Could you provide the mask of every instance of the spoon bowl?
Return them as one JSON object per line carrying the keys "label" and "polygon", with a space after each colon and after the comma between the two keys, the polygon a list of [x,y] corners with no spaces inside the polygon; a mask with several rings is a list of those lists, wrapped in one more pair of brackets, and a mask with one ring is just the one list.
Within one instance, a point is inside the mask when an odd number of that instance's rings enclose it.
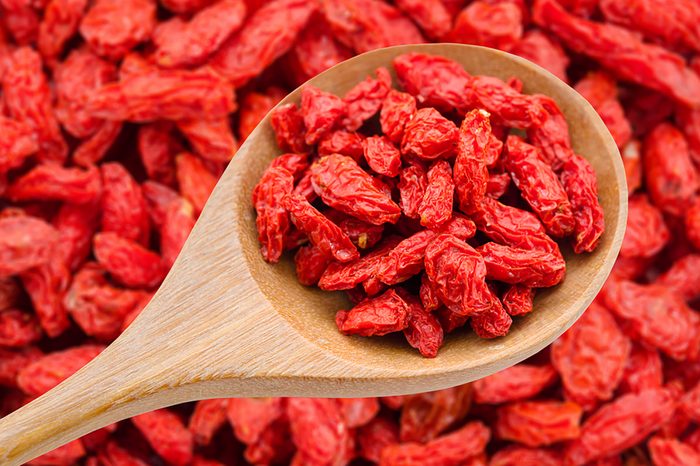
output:
{"label": "spoon bowl", "polygon": [[[436,359],[423,358],[400,338],[377,339],[341,336],[334,323],[335,311],[350,306],[342,293],[330,293],[298,284],[290,257],[273,266],[264,262],[260,254],[250,194],[272,158],[280,153],[267,115],[248,138],[219,181],[177,261],[154,298],[132,325],[94,360],[61,385],[0,421],[0,464],[18,465],[59,445],[105,425],[150,410],[182,402],[206,398],[272,396],[350,397],[408,394],[444,388],[481,378],[525,359],[551,343],[577,320],[599,291],[612,268],[623,238],[627,209],[627,192],[624,172],[615,142],[592,107],[576,92],[549,72],[523,59],[494,49],[456,44],[433,44],[390,47],[373,51],[343,62],[312,79],[309,83],[340,96],[380,66],[390,68],[393,57],[413,51],[443,56],[461,63],[468,73],[523,80],[525,93],[544,93],[555,100],[568,120],[574,150],[588,159],[596,170],[601,204],[605,213],[606,231],[594,253],[577,255],[564,248],[568,275],[561,285],[538,292],[533,313],[515,320],[508,336],[486,341],[467,331],[449,334]],[[279,103],[300,102],[299,88]]]}

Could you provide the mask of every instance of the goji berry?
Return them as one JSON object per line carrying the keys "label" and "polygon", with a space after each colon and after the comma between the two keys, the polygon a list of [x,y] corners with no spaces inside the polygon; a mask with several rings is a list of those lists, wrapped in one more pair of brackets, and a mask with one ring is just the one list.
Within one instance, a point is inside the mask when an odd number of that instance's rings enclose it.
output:
{"label": "goji berry", "polygon": [[413,465],[436,466],[440,465],[449,466],[456,466],[483,452],[490,437],[489,429],[481,423],[475,421],[467,424],[463,427],[449,434],[431,441],[424,445],[413,443],[408,443],[396,445],[390,445],[383,449],[380,460],[380,464],[388,466],[408,466]]}
{"label": "goji berry", "polygon": [[575,222],[573,244],[575,253],[590,252],[596,248],[605,229],[603,210],[598,200],[598,190],[595,172],[587,160],[577,155],[573,155],[562,165],[560,179],[567,194],[573,210]]}
{"label": "goji berry", "polygon": [[54,0],[47,2],[43,17],[39,27],[37,41],[37,47],[43,58],[49,62],[58,58],[61,54],[66,44],[78,31],[79,26],[88,2],[85,0]]}
{"label": "goji berry", "polygon": [[285,407],[282,399],[278,398],[260,398],[256,399],[230,399],[227,410],[227,417],[229,422],[233,428],[237,438],[245,444],[252,444],[258,441],[265,431],[269,427],[284,414]]}
{"label": "goji berry", "polygon": [[399,443],[399,439],[398,426],[391,420],[383,416],[378,416],[373,419],[367,424],[359,428],[357,432],[358,448],[358,453],[360,457],[372,462],[379,463],[382,450],[386,447]]}
{"label": "goji berry", "polygon": [[164,409],[135,416],[131,421],[144,436],[155,451],[170,464],[183,466],[191,463],[193,452],[193,437],[177,415]]}
{"label": "goji berry", "polygon": [[57,167],[52,164],[40,164],[22,176],[16,179],[8,188],[6,196],[15,201],[41,200],[45,201],[49,200],[62,201],[83,204],[91,203],[99,200],[102,193],[102,182],[99,171],[94,167],[86,169]]}
{"label": "goji berry", "polygon": [[455,313],[468,316],[488,311],[492,305],[492,296],[485,281],[486,275],[486,266],[481,255],[471,247],[453,235],[445,234],[437,237],[430,243],[425,253],[425,270],[430,279],[435,285],[435,291],[442,302]]}
{"label": "goji berry", "polygon": [[646,390],[636,394],[627,394],[603,406],[583,423],[580,437],[568,444],[566,451],[566,460],[571,464],[581,465],[594,460],[616,454],[644,439],[648,435],[658,429],[673,414],[675,402],[670,391],[664,388]]}
{"label": "goji berry", "polygon": [[689,308],[683,300],[665,287],[658,285],[642,285],[628,281],[621,280],[609,282],[606,286],[603,297],[606,304],[640,340],[664,352],[671,357],[679,360],[694,359],[698,352],[698,323],[696,314]]}
{"label": "goji berry", "polygon": [[309,2],[305,0],[276,0],[267,3],[253,14],[239,32],[228,38],[213,56],[210,62],[212,66],[235,86],[240,87],[252,78],[261,72],[276,59],[285,53],[293,44],[297,36],[317,7],[315,2]]}
{"label": "goji berry", "polygon": [[427,174],[428,179],[428,183],[425,190],[422,201],[418,208],[418,213],[420,216],[421,225],[433,229],[438,228],[451,218],[455,186],[452,177],[452,169],[449,163],[443,160],[434,163]]}
{"label": "goji berry", "polygon": [[640,392],[647,389],[660,388],[663,382],[662,363],[661,358],[657,350],[644,347],[638,344],[634,344],[630,353],[618,389],[623,393],[632,392]]}
{"label": "goji berry", "polygon": [[315,14],[300,33],[294,45],[286,56],[286,65],[296,84],[300,85],[323,71],[353,56],[350,49],[337,41],[324,18],[319,14]]}
{"label": "goji berry", "polygon": [[152,40],[156,48],[154,57],[157,64],[164,67],[177,67],[185,65],[190,66],[203,63],[209,55],[217,51],[223,42],[242,25],[246,14],[246,7],[243,0],[222,0],[197,12],[189,22],[185,22],[177,16],[158,25],[153,31]]}
{"label": "goji berry", "polygon": [[159,255],[147,249],[133,241],[110,232],[95,234],[93,252],[98,261],[110,274],[117,281],[127,286],[136,287],[152,288],[160,284],[165,276],[165,272]]}
{"label": "goji berry", "polygon": [[372,224],[395,223],[398,219],[401,212],[399,207],[379,188],[372,177],[359,167],[353,159],[336,154],[320,158],[311,168],[313,186],[315,191],[326,204],[340,211]]}
{"label": "goji berry", "polygon": [[538,366],[519,364],[479,380],[473,384],[474,392],[474,402],[479,403],[498,404],[513,401],[525,400],[535,396],[556,381],[558,375],[551,365]]}
{"label": "goji berry", "polygon": [[140,43],[148,40],[156,25],[156,3],[151,0],[129,0],[124,2],[113,0],[99,0],[93,4],[80,22],[80,33],[92,49],[98,54],[112,60],[117,60],[123,57],[127,52]]}
{"label": "goji berry", "polygon": [[454,26],[449,35],[450,41],[460,43],[480,45],[504,50],[508,50],[514,46],[523,34],[523,21],[521,9],[513,2],[491,2],[479,0],[469,4],[466,8],[461,11],[455,20]]}
{"label": "goji berry", "polygon": [[378,48],[395,45],[420,43],[425,42],[417,27],[397,9],[391,5],[377,0],[323,0],[321,4],[323,13],[337,39],[345,45],[351,48],[357,53],[361,53]]}
{"label": "goji berry", "polygon": [[509,287],[503,295],[502,300],[503,305],[507,313],[512,316],[524,315],[533,311],[534,290],[530,287],[517,284]]}
{"label": "goji berry", "polygon": [[570,60],[559,43],[553,38],[539,30],[534,29],[524,33],[518,42],[514,44],[510,52],[533,62],[546,69],[563,81],[567,83],[567,70]]}
{"label": "goji berry", "polygon": [[12,217],[0,218],[0,276],[4,277],[21,273],[34,267],[48,262],[53,249],[57,246],[59,239],[59,232],[49,224],[37,218],[26,216]]}
{"label": "goji berry", "polygon": [[537,0],[533,7],[533,18],[536,24],[553,32],[563,43],[574,51],[590,56],[622,77],[650,88],[668,94],[686,105],[695,106],[699,104],[700,78],[691,70],[685,66],[685,61],[681,56],[655,45],[645,43],[635,34],[618,26],[590,21],[573,16],[567,12],[554,0]]}
{"label": "goji berry", "polygon": [[700,179],[690,157],[687,141],[681,132],[670,124],[664,123],[659,125],[650,132],[643,142],[643,170],[650,197],[659,208],[672,215],[682,215],[689,206],[694,195],[700,185]]}
{"label": "goji berry", "polygon": [[421,106],[433,107],[442,112],[466,112],[468,105],[465,94],[466,89],[471,85],[472,77],[457,63],[446,58],[419,53],[407,53],[394,58],[393,64],[399,81],[403,89],[415,98]]}
{"label": "goji berry", "polygon": [[110,284],[106,276],[106,271],[94,263],[87,263],[77,273],[70,287],[65,294],[62,303],[66,310],[86,334],[102,340],[110,340],[118,336],[128,315],[139,303],[141,296],[137,291],[118,288]]}
{"label": "goji berry", "polygon": [[452,21],[451,15],[445,2],[441,0],[430,0],[426,1],[416,0],[397,0],[395,5],[402,10],[421,28],[425,35],[434,40],[442,39],[449,32]]}
{"label": "goji berry", "polygon": [[112,120],[127,120],[141,122],[149,122],[162,119],[175,120],[199,118],[208,119],[225,116],[236,108],[233,91],[228,82],[219,74],[207,67],[190,70],[177,69],[165,70],[150,67],[147,69],[139,70],[124,76],[117,82],[106,84],[92,93],[86,104],[87,111],[97,117]]}
{"label": "goji berry", "polygon": [[392,177],[398,176],[401,165],[401,155],[398,149],[385,136],[372,136],[362,140],[363,149],[363,153],[369,167],[377,174]]}
{"label": "goji berry", "polygon": [[516,136],[510,135],[507,140],[506,147],[506,154],[503,161],[504,167],[510,174],[515,186],[519,189],[522,196],[541,220],[549,234],[555,237],[566,237],[574,230],[575,222],[572,207],[564,188],[559,182],[551,166],[542,159],[538,149],[526,143]]}
{"label": "goji berry", "polygon": [[101,171],[103,183],[102,210],[102,231],[115,233],[123,238],[133,240],[145,245],[150,240],[150,222],[141,188],[122,165],[114,162],[101,165]]}
{"label": "goji berry", "polygon": [[389,333],[404,330],[407,326],[409,308],[407,303],[393,290],[389,290],[381,296],[363,301],[348,311],[340,310],[336,315],[336,323],[340,331],[345,334],[367,336],[376,335],[380,336]]}
{"label": "goji berry", "polygon": [[197,402],[195,409],[189,421],[188,428],[193,435],[194,442],[199,445],[206,445],[210,444],[213,436],[227,421],[228,399],[209,399]]}
{"label": "goji berry", "polygon": [[182,120],[177,122],[177,127],[184,135],[195,152],[201,157],[206,160],[210,160],[214,162],[227,162],[231,160],[238,148],[238,142],[235,137],[231,128],[228,118],[220,118],[212,120]]}
{"label": "goji berry", "polygon": [[58,122],[52,108],[51,92],[47,77],[43,74],[41,58],[38,53],[28,47],[16,48],[9,56],[8,64],[2,77],[3,99],[6,112],[13,118],[31,127],[35,133],[39,148],[39,156],[42,161],[61,163],[65,161],[68,151],[67,144],[62,136]]}
{"label": "goji berry", "polygon": [[100,345],[88,344],[86,345],[78,346],[65,350],[51,353],[37,359],[20,370],[17,376],[17,386],[28,395],[38,396],[48,391],[73,374],[99,354],[105,348]]}
{"label": "goji berry", "polygon": [[594,72],[587,75],[575,85],[575,89],[583,96],[587,99],[596,110],[603,121],[606,125],[618,146],[622,147],[628,142],[632,135],[632,130],[629,122],[626,118],[622,107],[617,97],[618,91],[617,86],[612,77],[603,72]]}
{"label": "goji berry", "polygon": [[404,156],[415,157],[425,160],[429,160],[452,157],[457,147],[458,131],[455,125],[433,108],[420,108],[405,125],[401,146],[401,151]]}
{"label": "goji berry", "polygon": [[182,194],[193,206],[197,215],[201,212],[216,184],[217,179],[206,166],[201,159],[187,152],[179,153],[175,158],[177,181]]}
{"label": "goji berry", "polygon": [[35,317],[18,309],[7,309],[0,312],[0,346],[9,347],[23,347],[34,343],[42,337],[41,329]]}
{"label": "goji berry", "polygon": [[532,447],[547,446],[558,442],[579,438],[579,425],[582,414],[582,408],[573,402],[537,401],[522,401],[503,405],[497,409],[497,420],[495,426],[495,435],[500,438],[517,442]]}
{"label": "goji berry", "polygon": [[356,85],[347,92],[342,100],[347,104],[346,111],[347,115],[343,121],[343,126],[352,131],[359,129],[366,121],[378,112],[391,87],[392,82],[391,77],[387,69],[382,67],[376,70],[376,78],[369,77]]}
{"label": "goji berry", "polygon": [[559,373],[567,396],[585,408],[590,408],[597,400],[609,400],[622,379],[631,344],[619,328],[610,312],[599,304],[593,303],[580,320],[552,345],[551,354],[552,363]]}

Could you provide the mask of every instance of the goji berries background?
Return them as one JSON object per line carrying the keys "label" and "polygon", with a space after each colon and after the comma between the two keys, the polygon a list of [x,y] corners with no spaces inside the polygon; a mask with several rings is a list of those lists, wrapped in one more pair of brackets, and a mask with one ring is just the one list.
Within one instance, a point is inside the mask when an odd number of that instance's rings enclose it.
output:
{"label": "goji berries background", "polygon": [[[612,277],[596,303],[563,338],[528,361],[470,385],[414,396],[347,400],[279,399],[211,400],[160,410],[101,429],[31,462],[36,465],[299,465],[314,466],[354,464],[461,466],[556,465],[700,465],[700,371],[697,299],[700,295],[700,232],[697,165],[700,161],[699,8],[695,0],[160,0],[0,0],[0,415],[7,414],[56,385],[86,363],[135,318],[174,259],[226,163],[259,120],[293,87],[351,55],[383,46],[445,40],[497,47],[538,63],[580,91],[599,113],[620,146],[631,195],[629,229]],[[463,96],[443,78],[445,69],[435,65],[423,84],[422,103],[445,112],[458,110]],[[400,207],[418,218],[429,173],[402,169],[399,174]],[[399,91],[390,91],[393,111],[380,114],[382,131],[395,144],[404,138],[405,116],[416,110]],[[335,132],[318,143],[322,156],[338,152],[360,159],[364,144],[350,132]],[[288,130],[278,135],[284,151],[305,151],[307,140],[297,138],[303,115],[291,109],[276,124]],[[503,302],[512,315],[533,311],[529,289],[513,285]],[[510,180],[490,176],[486,181],[486,199],[506,189]],[[315,195],[311,177],[296,180],[295,192],[310,202]],[[420,332],[428,323],[420,320],[407,328],[407,338],[420,347]],[[421,284],[420,302],[427,309],[436,296],[427,281]],[[560,139],[544,153],[555,165],[566,146]],[[318,251],[301,248],[298,263],[317,263]],[[523,123],[538,115],[517,114],[516,108],[505,117]],[[590,246],[587,230],[579,227],[581,251]],[[321,272],[304,267],[309,284],[317,281]],[[547,122],[553,132],[561,123],[556,117]],[[486,107],[489,96],[473,95]],[[377,241],[376,230],[362,241]],[[455,316],[439,316],[449,326]],[[392,164],[376,165],[391,174]]]}

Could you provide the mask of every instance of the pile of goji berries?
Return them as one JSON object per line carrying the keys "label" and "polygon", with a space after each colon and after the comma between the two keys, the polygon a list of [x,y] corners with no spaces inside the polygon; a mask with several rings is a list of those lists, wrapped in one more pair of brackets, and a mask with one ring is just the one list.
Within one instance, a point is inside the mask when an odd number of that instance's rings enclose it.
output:
{"label": "pile of goji berries", "polygon": [[[435,357],[445,334],[469,323],[479,337],[492,338],[507,335],[514,317],[532,312],[534,289],[554,286],[564,279],[566,264],[555,239],[572,238],[574,252],[591,252],[596,246],[604,230],[603,210],[598,202],[596,176],[590,164],[571,149],[566,121],[554,101],[545,96],[520,94],[521,83],[515,79],[509,84],[497,78],[469,75],[459,64],[446,58],[411,52],[394,58],[393,65],[404,92],[393,90],[390,73],[383,67],[348,91],[342,98],[307,84],[301,92],[301,106],[285,104],[272,111],[271,122],[281,149],[291,151],[273,159],[252,194],[262,255],[269,262],[277,262],[283,252],[303,244],[294,255],[298,280],[305,285],[317,285],[324,290],[346,290],[355,307],[337,312],[336,323],[340,331],[347,335],[377,336],[403,331],[407,341],[425,357]],[[528,130],[530,143],[509,132],[511,127]],[[459,120],[459,127],[442,113]],[[479,232],[491,242],[474,236]]]}
{"label": "pile of goji berries", "polygon": [[[275,0],[271,1],[151,0],[0,0],[0,371],[0,414],[4,415],[50,389],[90,360],[127,325],[145,304],[173,260],[229,157],[262,117],[288,90],[343,59],[380,46],[436,40],[481,44],[516,53],[544,66],[579,90],[600,113],[621,149],[631,194],[628,231],[613,275],[599,298],[574,327],[550,347],[524,363],[470,385],[420,395],[374,399],[261,399],[209,400],[153,412],[104,428],[32,462],[36,465],[86,464],[91,466],[288,464],[312,466],[360,464],[449,466],[506,465],[684,466],[700,464],[700,370],[697,300],[700,294],[700,206],[698,201],[700,151],[700,59],[699,7],[696,0],[431,0]],[[453,95],[446,81],[435,84],[446,99]]]}

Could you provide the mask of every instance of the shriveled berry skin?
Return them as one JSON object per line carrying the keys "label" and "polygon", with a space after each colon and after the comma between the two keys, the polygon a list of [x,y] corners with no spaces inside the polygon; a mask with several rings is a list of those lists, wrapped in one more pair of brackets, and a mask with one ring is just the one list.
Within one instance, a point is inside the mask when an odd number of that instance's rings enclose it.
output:
{"label": "shriveled berry skin", "polygon": [[291,192],[293,188],[293,177],[286,169],[279,167],[269,169],[255,188],[253,192],[253,204],[257,212],[256,224],[259,235],[258,239],[261,244],[261,251],[266,261],[274,263],[278,261],[283,251],[284,239],[290,227],[289,215],[284,203],[286,198]]}
{"label": "shriveled berry skin", "polygon": [[594,303],[589,308],[581,319],[573,326],[552,346],[551,357],[552,363],[560,374],[567,397],[586,408],[592,406],[598,401],[605,401],[611,398],[622,377],[630,350],[630,341],[621,331],[610,312],[602,306]]}
{"label": "shriveled berry skin", "polygon": [[455,125],[434,109],[430,108],[422,108],[417,111],[411,120],[406,123],[401,144],[401,151],[406,156],[411,156],[426,160],[451,157],[456,149],[458,131]]}
{"label": "shriveled berry skin", "polygon": [[178,18],[174,18],[160,24],[153,30],[153,41],[157,48],[155,54],[155,61],[159,66],[170,67],[190,66],[203,63],[210,55],[216,52],[227,38],[242,26],[246,13],[246,8],[244,0],[223,0],[203,9],[193,16],[189,22],[185,22]]}
{"label": "shriveled berry skin", "polygon": [[468,214],[474,213],[482,210],[482,202],[485,196],[489,177],[487,166],[487,149],[490,142],[491,128],[488,113],[482,111],[474,110],[466,115],[459,129],[459,140],[457,150],[457,155],[454,166],[454,177],[460,210]]}
{"label": "shriveled berry skin", "polygon": [[618,453],[633,445],[663,425],[673,414],[675,402],[672,392],[665,388],[644,390],[638,394],[631,394],[625,395],[603,406],[582,424],[580,437],[568,445],[565,454],[567,461],[573,464],[581,464]]}
{"label": "shriveled berry skin", "polygon": [[306,25],[309,18],[316,9],[316,3],[302,0],[276,0],[266,4],[251,15],[239,33],[230,36],[221,46],[211,59],[210,63],[217,71],[228,79],[234,86],[239,87],[243,85],[261,72],[273,62],[291,48],[298,33]]}
{"label": "shriveled berry skin", "polygon": [[375,136],[371,136],[362,141],[363,152],[365,159],[372,170],[379,175],[384,175],[390,177],[396,177],[399,173],[401,166],[401,155],[398,149],[385,137]]}
{"label": "shriveled berry skin", "polygon": [[546,446],[562,441],[575,439],[580,436],[579,426],[582,413],[581,407],[572,402],[532,401],[525,401],[508,404],[498,408],[495,432],[498,437],[514,441],[531,447]]}
{"label": "shriveled berry skin", "polygon": [[640,340],[658,349],[674,359],[679,360],[694,359],[698,353],[698,323],[697,316],[687,305],[684,300],[663,286],[657,285],[642,285],[624,280],[616,280],[606,286],[603,297],[606,304]]}
{"label": "shriveled berry skin", "polygon": [[546,163],[535,147],[528,144],[518,137],[510,135],[507,140],[504,161],[504,167],[510,174],[515,185],[520,191],[523,197],[543,223],[548,233],[555,237],[566,237],[574,231],[575,221],[571,204],[564,189],[550,165]]}
{"label": "shriveled berry skin", "polygon": [[400,209],[387,195],[378,188],[372,177],[365,172],[350,158],[338,155],[330,155],[320,159],[311,167],[314,190],[327,204],[334,208],[372,224],[395,223],[400,215]]}
{"label": "shriveled berry skin", "polygon": [[465,112],[468,104],[465,97],[465,91],[471,83],[472,77],[458,64],[446,58],[419,53],[408,53],[399,56],[394,59],[393,63],[397,76],[402,87],[406,92],[414,96],[420,105],[433,107],[442,112]]}
{"label": "shriveled berry skin", "polygon": [[382,132],[393,142],[399,144],[402,140],[406,125],[414,116],[417,107],[416,100],[412,95],[391,89],[386,96],[382,104],[380,115],[380,121]]}
{"label": "shriveled berry skin", "polygon": [[332,256],[340,262],[347,262],[359,258],[359,254],[356,248],[347,235],[336,225],[324,216],[302,197],[294,194],[288,194],[284,200],[284,207],[289,213],[291,219],[295,226],[306,234],[311,242],[325,253]]}
{"label": "shriveled berry skin", "polygon": [[648,134],[643,143],[643,165],[644,175],[648,185],[649,193],[655,204],[664,211],[672,215],[682,215],[690,205],[693,197],[700,185],[700,179],[690,157],[687,142],[683,134],[671,124],[661,124]]}
{"label": "shriveled berry skin", "polygon": [[420,206],[418,210],[421,220],[421,225],[430,228],[438,228],[451,218],[452,214],[452,208],[455,189],[452,174],[452,170],[448,162],[444,161],[438,161],[432,166],[428,172],[428,183]]}
{"label": "shriveled berry skin", "polygon": [[668,95],[688,106],[698,106],[700,99],[695,91],[700,90],[700,78],[685,65],[685,61],[678,55],[661,47],[645,43],[631,31],[608,24],[595,22],[576,17],[568,13],[554,0],[539,0],[533,6],[533,18],[535,23],[552,32],[570,49],[588,55],[605,66],[615,70],[618,75],[630,81],[635,82]]}
{"label": "shriveled berry skin", "polygon": [[48,80],[42,69],[42,61],[39,54],[29,47],[21,47],[7,53],[4,73],[0,73],[2,79],[3,99],[5,109],[9,116],[31,127],[35,133],[39,148],[39,156],[41,161],[62,163],[66,160],[68,152],[67,144],[63,137],[56,117],[52,109],[52,98]]}
{"label": "shriveled berry skin", "polygon": [[381,296],[364,301],[348,311],[337,311],[336,322],[340,331],[346,334],[354,334],[363,336],[382,335],[392,332],[401,331],[407,327],[408,305],[395,291],[389,290]]}
{"label": "shriveled berry skin", "polygon": [[[436,291],[441,301],[454,312],[463,315],[473,315],[483,312],[488,311],[492,304],[491,294],[485,281],[486,275],[486,267],[480,254],[468,245],[452,235],[441,235],[434,239],[426,251],[425,265],[427,274],[435,285]],[[464,266],[469,263],[469,267]]]}
{"label": "shriveled berry skin", "polygon": [[315,144],[325,135],[331,131],[335,126],[340,124],[341,119],[348,114],[348,104],[336,96],[312,86],[307,86],[302,90],[301,109],[306,130],[305,141],[308,144]]}

